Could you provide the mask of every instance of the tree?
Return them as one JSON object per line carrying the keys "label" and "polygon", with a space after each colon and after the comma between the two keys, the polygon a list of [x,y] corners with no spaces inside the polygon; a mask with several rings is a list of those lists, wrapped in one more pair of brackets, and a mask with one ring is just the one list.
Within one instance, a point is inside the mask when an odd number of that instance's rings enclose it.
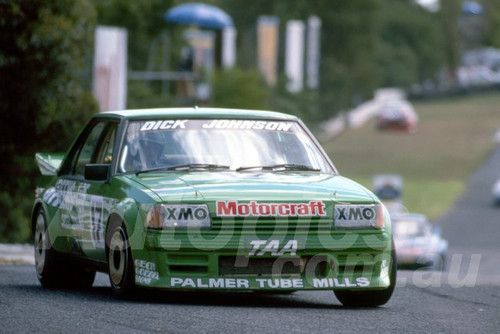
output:
{"label": "tree", "polygon": [[128,53],[129,53],[128,61],[130,69],[142,71],[146,70],[150,49],[155,40],[159,38],[162,32],[167,29],[167,25],[164,19],[164,15],[167,10],[174,5],[174,0],[143,0],[139,1],[135,0],[89,0],[94,6],[98,14],[97,20],[99,25],[108,25],[121,27],[127,29],[129,41]]}
{"label": "tree", "polygon": [[[278,17],[280,34],[278,66],[280,70],[281,81],[286,80],[283,76],[286,25],[289,19],[306,21],[313,14],[322,20],[321,36],[320,89],[293,95],[286,91],[286,84],[279,84],[269,88],[268,107],[284,107],[308,118],[309,110],[316,110],[313,119],[321,120],[341,110],[350,108],[361,101],[371,98],[374,90],[382,86],[395,85],[405,88],[433,77],[445,60],[453,61],[453,43],[449,45],[446,59],[443,50],[442,31],[446,26],[448,37],[453,25],[440,25],[440,15],[426,11],[408,0],[316,0],[312,1],[294,0],[253,0],[250,7],[245,0],[204,0],[204,2],[220,7],[232,17],[238,33],[237,64],[238,68],[253,72],[256,68],[256,23],[259,15],[273,15]],[[177,63],[183,26],[167,25],[163,19],[164,12],[173,7],[189,0],[145,0],[140,2],[132,0],[92,0],[97,8],[99,24],[116,25],[128,28],[129,34],[129,63],[129,68],[135,70],[145,70],[151,54],[162,32],[168,31],[170,35],[170,64]],[[136,108],[146,101],[158,101],[152,96],[161,92],[154,83],[146,85],[131,82],[128,99]],[[307,110],[296,110],[305,106]],[[223,71],[215,75],[225,75]]]}
{"label": "tree", "polygon": [[411,6],[407,3],[396,0],[386,0],[381,3],[379,22],[379,31],[377,47],[377,56],[378,62],[382,67],[384,75],[384,85],[388,86],[405,87],[433,78],[444,62],[444,52],[441,46],[443,41],[437,14],[429,12],[419,6]]}
{"label": "tree", "polygon": [[460,43],[460,34],[458,24],[458,19],[461,12],[461,8],[462,0],[448,0],[446,1],[441,1],[440,20],[444,37],[443,44],[443,48],[445,52],[445,62],[448,66],[450,74],[454,77],[454,74],[460,63],[461,48]]}
{"label": "tree", "polygon": [[0,5],[0,99],[0,155],[4,162],[0,167],[0,209],[2,213],[0,228],[0,240],[20,240],[27,237],[27,227],[33,198],[27,195],[32,194],[37,173],[34,161],[34,152],[41,150],[65,150],[73,139],[76,132],[96,109],[95,101],[86,88],[89,82],[88,73],[92,52],[92,42],[95,19],[95,12],[87,0],[76,1],[70,0],[47,1],[41,0],[5,0]]}
{"label": "tree", "polygon": [[[404,88],[432,77],[442,65],[443,61],[441,30],[437,14],[428,12],[408,1],[396,0],[318,0],[312,1],[290,0],[254,0],[251,6],[243,6],[241,0],[211,1],[223,8],[232,16],[238,31],[239,46],[244,48],[239,59],[239,65],[247,67],[256,66],[249,59],[255,59],[255,49],[248,46],[249,35],[254,34],[255,24],[259,15],[276,15],[280,20],[280,33],[282,40],[287,20],[294,19],[305,21],[311,15],[318,16],[322,20],[321,37],[321,85],[317,94],[299,94],[310,102],[315,103],[324,118],[343,109],[348,109],[363,100],[371,98],[374,90],[382,86],[399,86]],[[273,103],[273,98],[280,100],[289,99],[289,94],[283,91],[281,95],[274,93],[270,103],[276,106],[283,103]],[[282,41],[279,52],[284,53]],[[281,58],[279,67],[283,67]]]}
{"label": "tree", "polygon": [[266,109],[269,96],[269,91],[263,87],[262,79],[256,70],[250,71],[246,71],[236,68],[235,69],[219,70],[214,77],[213,91],[214,106],[229,108],[250,109]]}
{"label": "tree", "polygon": [[500,48],[500,3],[495,0],[485,0],[484,3],[485,13],[486,19],[485,40],[486,44],[492,46],[496,48]]}

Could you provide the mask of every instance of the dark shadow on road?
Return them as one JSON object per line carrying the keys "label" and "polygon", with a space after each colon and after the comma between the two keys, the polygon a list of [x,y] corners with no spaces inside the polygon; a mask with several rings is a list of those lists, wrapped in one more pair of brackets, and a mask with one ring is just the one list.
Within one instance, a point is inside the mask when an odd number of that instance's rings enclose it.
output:
{"label": "dark shadow on road", "polygon": [[[210,306],[227,307],[292,308],[323,309],[342,310],[350,310],[337,302],[332,291],[331,293],[332,303],[324,303],[317,301],[309,301],[303,300],[299,294],[305,295],[307,292],[287,294],[279,294],[264,292],[230,292],[222,291],[218,292],[214,291],[173,291],[146,289],[141,289],[133,296],[125,300],[118,299],[113,296],[109,287],[93,287],[87,290],[47,289],[40,286],[32,285],[14,285],[10,288],[19,290],[25,293],[29,292],[30,295],[36,295],[50,299],[57,298],[66,298],[90,301],[93,300],[100,301],[104,301],[108,303],[137,303],[154,304]],[[383,307],[378,308],[369,308],[372,310],[383,309]]]}

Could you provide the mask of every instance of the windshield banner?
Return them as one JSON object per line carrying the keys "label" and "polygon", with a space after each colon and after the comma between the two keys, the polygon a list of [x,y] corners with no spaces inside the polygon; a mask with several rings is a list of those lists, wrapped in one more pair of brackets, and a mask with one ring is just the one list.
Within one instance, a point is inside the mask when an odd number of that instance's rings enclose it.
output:
{"label": "windshield banner", "polygon": [[141,126],[140,131],[172,130],[193,129],[232,129],[255,130],[261,130],[285,132],[291,131],[293,123],[292,122],[272,121],[250,120],[239,120],[217,119],[215,120],[161,120],[145,121]]}

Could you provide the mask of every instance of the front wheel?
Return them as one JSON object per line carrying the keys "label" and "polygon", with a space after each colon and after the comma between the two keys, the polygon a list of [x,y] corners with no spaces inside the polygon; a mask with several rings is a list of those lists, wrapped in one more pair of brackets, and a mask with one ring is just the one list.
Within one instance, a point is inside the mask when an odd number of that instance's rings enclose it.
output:
{"label": "front wheel", "polygon": [[47,229],[46,219],[43,210],[39,210],[37,214],[36,220],[34,223],[34,229],[33,233],[34,239],[34,249],[35,265],[38,279],[43,287],[50,288],[55,288],[60,286],[62,282],[58,272],[59,267],[58,264],[59,260],[56,253],[52,248]]}
{"label": "front wheel", "polygon": [[107,236],[107,246],[108,244],[107,254],[108,270],[112,291],[116,297],[123,298],[131,296],[135,288],[135,278],[133,262],[127,234],[124,226],[120,223],[114,223],[109,228]]}
{"label": "front wheel", "polygon": [[386,288],[381,290],[365,291],[358,291],[342,290],[334,291],[336,297],[345,307],[376,307],[384,304],[388,302],[392,295],[395,287],[397,274],[396,255],[394,244],[392,244],[391,257],[389,268],[390,285]]}

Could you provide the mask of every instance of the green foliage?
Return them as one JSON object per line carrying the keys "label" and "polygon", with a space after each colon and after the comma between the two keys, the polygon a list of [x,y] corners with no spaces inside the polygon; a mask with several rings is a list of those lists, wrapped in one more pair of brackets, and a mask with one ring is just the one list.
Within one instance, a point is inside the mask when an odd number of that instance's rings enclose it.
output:
{"label": "green foliage", "polygon": [[320,120],[324,119],[324,115],[321,111],[320,99],[316,90],[303,90],[302,92],[294,93],[289,92],[287,88],[288,80],[284,76],[279,77],[277,85],[272,89],[268,104],[268,109],[294,115],[299,117],[311,128],[315,126]]}
{"label": "green foliage", "polygon": [[[0,243],[13,242],[25,242],[31,238],[29,220],[27,213],[29,213],[31,208],[32,202],[24,199],[25,194],[16,193],[13,197],[9,192],[0,191],[1,208],[9,208],[5,210],[2,219],[2,224],[0,224]],[[34,197],[30,197],[31,200]]]}
{"label": "green foliage", "polygon": [[[303,118],[310,126],[371,98],[374,90],[383,86],[407,86],[432,78],[438,69],[445,65],[454,69],[458,63],[460,48],[457,24],[461,0],[441,1],[442,13],[428,13],[407,0],[253,0],[250,6],[246,0],[204,0],[223,9],[233,17],[238,33],[238,63],[236,69],[216,71],[211,104],[225,107],[269,109],[291,113]],[[163,17],[166,10],[189,0],[56,0],[2,0],[0,4],[0,129],[0,154],[6,163],[0,165],[0,208],[5,214],[0,220],[0,234],[15,235],[15,240],[23,239],[31,198],[25,195],[32,192],[37,173],[32,154],[36,151],[64,151],[83,124],[97,109],[93,98],[89,92],[93,46],[92,39],[96,23],[126,28],[128,32],[128,65],[130,70],[176,70],[184,27],[166,24]],[[320,86],[318,90],[288,93],[283,75],[286,22],[292,19],[305,21],[312,14],[322,19],[321,38]],[[256,70],[256,22],[259,15],[276,15],[280,21],[280,38],[278,67],[280,79],[276,87],[265,87]],[[175,84],[149,83],[129,80],[128,85],[128,108],[177,105]],[[493,46],[500,46],[498,29],[500,8],[495,0],[484,0],[487,16],[486,40]]]}
{"label": "green foliage", "polygon": [[500,49],[500,3],[496,0],[484,0],[485,12],[486,19],[485,36],[485,42],[489,45]]}
{"label": "green foliage", "polygon": [[[320,88],[315,96],[319,104],[320,114],[325,118],[341,110],[350,108],[363,100],[371,98],[374,90],[383,86],[395,86],[406,87],[427,79],[432,79],[445,60],[442,44],[442,29],[437,14],[428,12],[408,1],[394,0],[318,0],[312,1],[290,0],[254,0],[251,6],[244,6],[241,0],[210,1],[223,8],[232,16],[238,31],[239,45],[242,50],[238,56],[239,64],[244,67],[255,66],[255,42],[255,24],[259,15],[276,15],[280,21],[280,37],[283,41],[287,21],[293,19],[305,21],[311,15],[318,16],[322,20],[321,39]],[[286,106],[292,102],[283,100],[283,94],[272,94],[270,105]],[[310,94],[301,94],[291,97],[297,107],[307,104]],[[280,55],[284,54],[284,42],[280,42]],[[283,67],[283,57],[281,57],[279,66]],[[310,115],[305,109],[301,114]],[[304,97],[303,103],[296,101]]]}
{"label": "green foliage", "polygon": [[[500,119],[498,115],[498,106],[500,102],[500,94],[496,91],[482,94],[457,97],[453,99],[420,103],[413,105],[419,116],[418,130],[414,133],[408,134],[377,130],[375,119],[367,123],[361,128],[347,130],[340,136],[323,143],[323,147],[343,176],[355,179],[371,189],[373,175],[378,174],[398,174],[404,178],[404,205],[413,212],[420,212],[436,218],[447,210],[463,189],[468,178],[490,154],[495,144],[491,138],[500,126]],[[485,187],[484,191],[489,194],[489,189]]]}
{"label": "green foliage", "polygon": [[254,70],[247,71],[235,68],[236,69],[218,70],[214,77],[213,90],[213,105],[219,107],[230,108],[253,109],[267,109],[267,104],[269,96],[269,90],[264,85],[258,72]]}
{"label": "green foliage", "polygon": [[157,91],[149,84],[143,81],[137,80],[129,80],[128,84],[127,103],[127,109],[149,108],[168,107],[174,105],[175,101],[173,101],[172,96],[167,94],[163,95]]}
{"label": "green foliage", "polygon": [[445,52],[446,63],[450,69],[455,70],[458,66],[460,62],[460,36],[457,22],[460,14],[462,1],[460,0],[448,0],[446,1],[441,1],[442,10],[440,12],[439,18],[441,23],[443,38],[443,49]]}
{"label": "green foliage", "polygon": [[122,27],[127,29],[129,42],[128,53],[128,63],[130,69],[139,71],[143,71],[147,69],[148,59],[151,49],[155,44],[160,36],[161,32],[166,30],[167,26],[163,18],[167,9],[173,6],[174,0],[143,0],[139,1],[133,0],[87,0],[93,3],[98,14],[98,24]]}
{"label": "green foliage", "polygon": [[14,241],[22,241],[27,237],[26,226],[33,197],[26,194],[33,194],[34,184],[38,173],[34,163],[34,151],[61,150],[66,149],[73,139],[76,132],[96,109],[95,101],[85,87],[89,81],[86,70],[91,60],[95,13],[88,1],[59,0],[55,1],[33,0],[7,0],[0,3],[0,81],[0,144],[0,155],[5,163],[0,165],[0,210],[4,213],[0,219],[0,225],[4,235]]}
{"label": "green foliage", "polygon": [[[313,1],[293,0],[253,0],[250,7],[245,0],[205,0],[204,2],[223,8],[233,18],[238,34],[238,67],[250,70],[256,69],[256,21],[261,14],[278,16],[280,24],[279,67],[282,76],[284,62],[285,30],[288,20],[306,20],[313,14],[322,20],[321,36],[320,89],[313,94],[305,93],[291,95],[280,88],[270,88],[269,106],[283,106],[287,110],[301,108],[314,99],[315,109],[319,109],[319,114],[315,119],[325,118],[341,110],[350,108],[363,100],[371,98],[374,90],[382,86],[400,86],[405,87],[433,78],[446,59],[452,60],[451,56],[457,53],[450,43],[447,59],[442,46],[443,27],[437,14],[428,12],[409,1],[393,0],[317,0]],[[175,70],[178,60],[182,31],[187,27],[166,24],[163,19],[164,13],[173,6],[191,1],[183,0],[147,0],[139,2],[130,0],[91,0],[97,8],[99,24],[114,25],[128,28],[129,34],[129,56],[129,68],[135,70],[166,70],[154,65],[162,62],[170,70]],[[158,60],[164,32],[168,34],[168,60]],[[237,94],[242,94],[241,101],[245,100],[243,90],[232,91],[231,95],[237,101]],[[156,88],[152,85],[151,94],[165,94]],[[310,111],[302,110],[298,114],[309,115]],[[131,105],[138,105],[133,95]],[[212,101],[216,102],[221,98],[220,93]],[[171,88],[169,94],[176,94]],[[295,108],[288,108],[292,103]]]}
{"label": "green foliage", "polygon": [[383,70],[384,74],[384,86],[408,87],[413,84],[433,78],[444,62],[444,53],[441,48],[442,40],[437,16],[419,7],[413,7],[396,0],[383,1],[384,8],[380,10],[380,31],[377,52],[377,59]]}

